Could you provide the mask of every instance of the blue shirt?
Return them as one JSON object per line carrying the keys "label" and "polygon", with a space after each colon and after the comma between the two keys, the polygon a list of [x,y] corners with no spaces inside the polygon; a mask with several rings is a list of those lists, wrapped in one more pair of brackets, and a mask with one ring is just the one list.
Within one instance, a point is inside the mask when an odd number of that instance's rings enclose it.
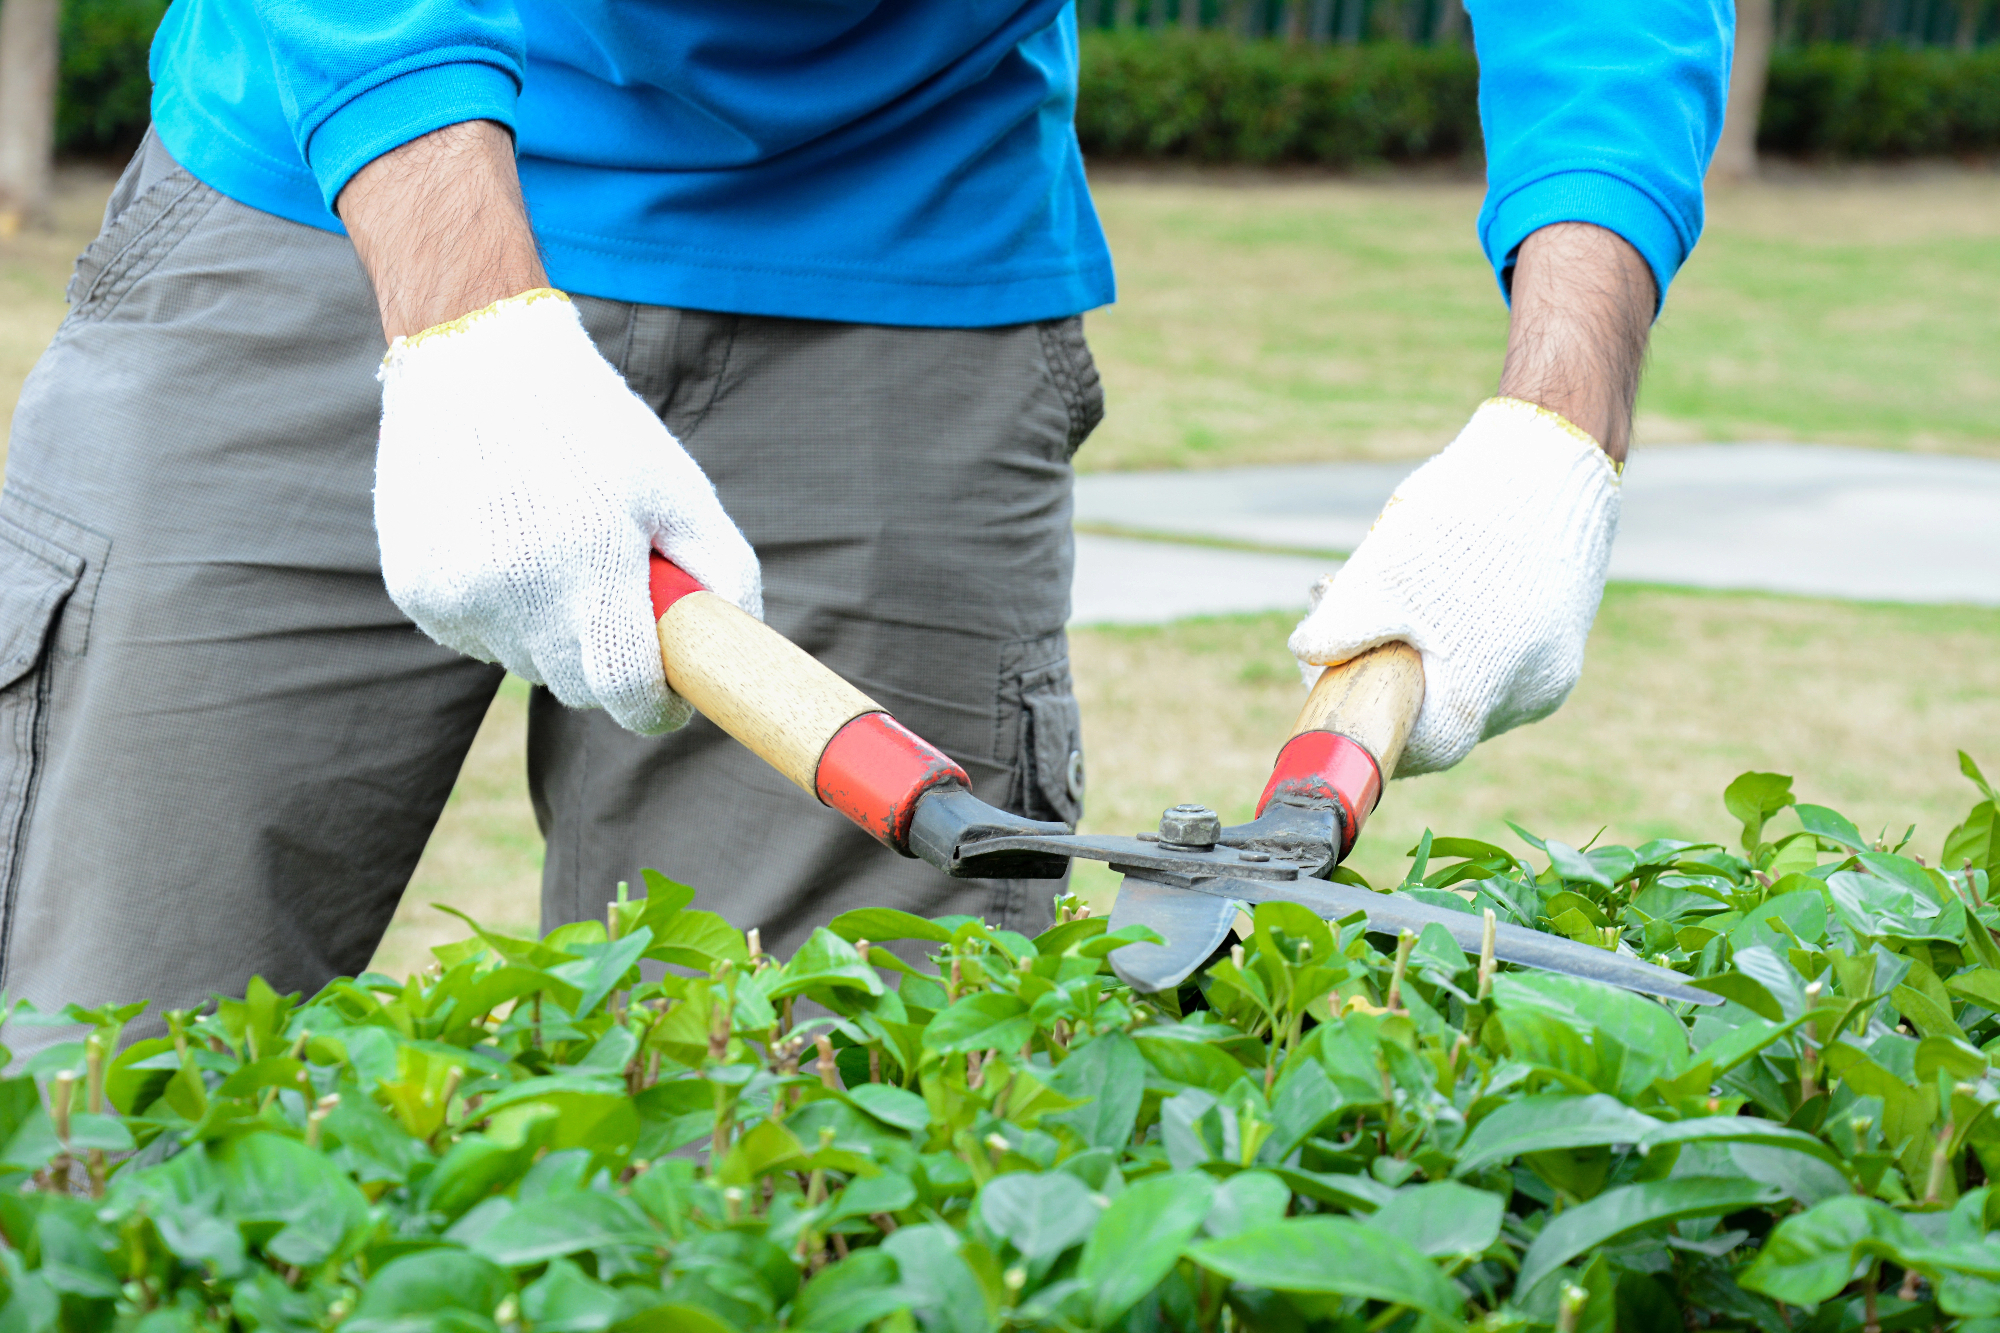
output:
{"label": "blue shirt", "polygon": [[[990,326],[1076,314],[1114,299],[1110,257],[1088,195],[1072,125],[1077,65],[1075,14],[1061,0],[310,0],[175,0],[153,44],[154,121],[165,147],[201,180],[241,203],[337,233],[331,204],[352,174],[376,156],[440,126],[483,117],[515,131],[523,188],[553,284],[574,292],[648,303],[742,313],[917,326]],[[1521,240],[1550,221],[1591,221],[1620,233],[1646,256],[1662,296],[1702,228],[1701,180],[1719,132],[1731,37],[1729,0],[1467,0],[1477,38],[1490,188],[1478,232],[1504,288]]]}

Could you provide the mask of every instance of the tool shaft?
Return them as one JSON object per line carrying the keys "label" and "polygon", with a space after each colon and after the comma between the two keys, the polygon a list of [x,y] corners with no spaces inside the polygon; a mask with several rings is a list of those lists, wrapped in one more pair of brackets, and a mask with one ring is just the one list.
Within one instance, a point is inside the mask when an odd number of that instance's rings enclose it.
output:
{"label": "tool shaft", "polygon": [[915,806],[925,793],[941,786],[971,786],[966,772],[939,750],[897,723],[881,706],[771,628],[707,589],[656,552],[651,560],[650,585],[663,664],[669,685],[707,718],[795,783],[899,852],[910,855],[907,838]]}
{"label": "tool shaft", "polygon": [[[1351,885],[1314,881],[1274,884],[1234,878],[1200,881],[1188,891],[1254,904],[1267,901],[1293,901],[1329,921],[1360,913],[1366,914],[1371,930],[1392,935],[1406,929],[1417,934],[1432,923],[1444,927],[1461,948],[1476,953],[1482,947],[1483,918],[1391,894],[1380,894]],[[1496,926],[1494,955],[1502,961],[1578,977],[1679,1002],[1712,1005],[1719,1002],[1718,996],[1692,988],[1680,974],[1644,961],[1554,935],[1505,923]]]}

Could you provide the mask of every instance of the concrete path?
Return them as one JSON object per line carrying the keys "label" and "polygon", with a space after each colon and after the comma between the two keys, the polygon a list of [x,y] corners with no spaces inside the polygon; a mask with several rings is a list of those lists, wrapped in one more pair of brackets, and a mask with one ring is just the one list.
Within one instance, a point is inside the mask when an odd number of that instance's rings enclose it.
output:
{"label": "concrete path", "polygon": [[[1610,569],[1612,579],[1876,600],[2000,605],[2000,461],[1778,444],[1666,446],[1639,452],[1626,471],[1622,522]],[[1088,535],[1079,537],[1073,623],[1155,623],[1185,616],[1303,607],[1305,588],[1338,562],[1297,551],[1345,552],[1357,545],[1409,463],[1260,467],[1193,472],[1100,474],[1078,478],[1076,514],[1078,524],[1293,549],[1287,555]]]}

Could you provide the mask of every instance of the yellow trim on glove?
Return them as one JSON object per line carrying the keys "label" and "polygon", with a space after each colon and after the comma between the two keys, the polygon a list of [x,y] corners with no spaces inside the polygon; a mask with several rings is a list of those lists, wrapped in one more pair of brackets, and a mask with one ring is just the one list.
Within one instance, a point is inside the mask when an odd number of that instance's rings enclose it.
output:
{"label": "yellow trim on glove", "polygon": [[[557,289],[544,287],[530,290],[497,301],[487,306],[397,340],[397,345],[406,349],[434,336],[441,336],[463,331],[475,321],[497,312],[504,307],[529,304],[542,299],[555,299],[569,303],[569,295]],[[397,348],[392,344],[391,352]]]}

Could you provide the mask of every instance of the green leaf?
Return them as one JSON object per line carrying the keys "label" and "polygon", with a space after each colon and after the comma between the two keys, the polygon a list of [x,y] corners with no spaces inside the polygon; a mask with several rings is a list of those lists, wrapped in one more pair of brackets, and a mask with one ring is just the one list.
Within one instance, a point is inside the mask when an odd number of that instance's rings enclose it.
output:
{"label": "green leaf", "polygon": [[349,1322],[341,1326],[348,1329],[372,1320],[392,1321],[397,1316],[434,1314],[442,1311],[459,1310],[489,1316],[513,1288],[507,1274],[485,1258],[454,1247],[430,1249],[392,1259],[377,1270],[362,1291]]}
{"label": "green leaf", "polygon": [[1091,1320],[1099,1326],[1107,1325],[1124,1314],[1167,1276],[1208,1215],[1215,1190],[1209,1177],[1196,1171],[1152,1176],[1127,1186],[1102,1214],[1083,1251],[1076,1274],[1090,1286]]}
{"label": "green leaf", "polygon": [[1754,852],[1759,844],[1764,823],[1772,816],[1792,804],[1791,776],[1747,771],[1731,782],[1724,792],[1724,804],[1729,813],[1743,824],[1743,845],[1746,851]]}
{"label": "green leaf", "polygon": [[1979,767],[1967,752],[1961,750],[1957,753],[1962,774],[1972,781],[1989,801],[2000,801],[2000,797],[1984,776]]}
{"label": "green leaf", "polygon": [[621,1082],[576,1075],[557,1074],[522,1080],[499,1091],[480,1106],[481,1115],[489,1119],[495,1137],[517,1140],[527,1122],[545,1114],[540,1108],[551,1108],[559,1114],[549,1145],[551,1152],[584,1146],[609,1159],[630,1154],[640,1131],[639,1114]]}
{"label": "green leaf", "polygon": [[825,1268],[808,1282],[792,1307],[788,1326],[823,1333],[852,1333],[908,1306],[897,1283],[897,1263],[888,1253],[873,1248],[856,1251],[846,1260]]}
{"label": "green leaf", "polygon": [[922,1096],[890,1084],[860,1083],[847,1091],[848,1100],[867,1114],[884,1123],[914,1134],[921,1134],[930,1124],[930,1108]]}
{"label": "green leaf", "polygon": [[1004,1239],[1030,1262],[1053,1258],[1088,1238],[1099,1214],[1089,1189],[1076,1177],[1059,1172],[1042,1173],[1018,1172],[994,1177],[979,1193],[977,1205],[981,1220],[996,1235]]}
{"label": "green leaf", "polygon": [[647,952],[653,940],[651,928],[642,926],[629,935],[601,945],[581,946],[588,966],[579,970],[579,974],[566,974],[563,969],[550,969],[557,975],[576,984],[582,993],[572,1012],[577,1020],[586,1019]]}
{"label": "green leaf", "polygon": [[1442,1181],[1403,1188],[1374,1214],[1370,1225],[1399,1238],[1427,1257],[1440,1258],[1482,1254],[1499,1237],[1506,1201],[1501,1196],[1451,1181]]}
{"label": "green leaf", "polygon": [[859,909],[843,913],[830,922],[827,929],[850,943],[863,939],[878,943],[895,940],[910,939],[946,943],[953,937],[950,928],[901,910],[877,907]]}
{"label": "green leaf", "polygon": [[932,1333],[987,1333],[991,1325],[987,1293],[960,1252],[962,1238],[946,1225],[934,1223],[900,1228],[883,1242],[881,1249],[895,1259],[900,1277],[899,1289],[905,1307],[915,1309],[924,1328]]}
{"label": "green leaf", "polygon": [[1068,1126],[1090,1147],[1122,1149],[1130,1142],[1144,1095],[1146,1065],[1135,1042],[1121,1031],[1105,1033],[1073,1048],[1049,1081],[1051,1089],[1083,1104],[1044,1117],[1045,1123]]}
{"label": "green leaf", "polygon": [[1843,1162],[1834,1150],[1815,1136],[1758,1117],[1719,1115],[1665,1124],[1636,1143],[1644,1152],[1669,1144],[1714,1143],[1721,1142],[1755,1144],[1806,1153],[1838,1169]]}
{"label": "green leaf", "polygon": [[1876,1200],[1855,1196],[1843,1196],[1825,1201],[1780,1223],[1738,1280],[1742,1287],[1790,1304],[1809,1305],[1830,1299],[1850,1283],[1859,1264],[1869,1257],[1898,1261],[1925,1248],[1922,1238],[1896,1212]]}
{"label": "green leaf", "polygon": [[1140,1029],[1135,1044],[1147,1063],[1161,1076],[1175,1083],[1202,1088],[1217,1094],[1225,1092],[1245,1076],[1245,1066],[1211,1042],[1173,1035],[1174,1029]]}
{"label": "green leaf", "polygon": [[526,1323],[538,1333],[596,1333],[617,1321],[626,1308],[616,1289],[587,1277],[576,1264],[563,1258],[552,1261],[542,1276],[521,1291],[520,1311]]}
{"label": "green leaf", "polygon": [[1015,995],[997,991],[984,991],[963,998],[939,1013],[924,1030],[924,1044],[928,1050],[950,1052],[996,1049],[1004,1051],[1015,1051],[1033,1036],[1034,1026],[1028,1015],[1028,1006]]}
{"label": "green leaf", "polygon": [[828,1220],[896,1213],[916,1202],[917,1192],[914,1184],[906,1175],[886,1171],[879,1175],[859,1177],[849,1182],[833,1202]]}
{"label": "green leaf", "polygon": [[1075,951],[1079,956],[1089,958],[1101,958],[1115,950],[1134,943],[1166,944],[1166,939],[1147,926],[1135,923],[1090,939],[1077,946]]}
{"label": "green leaf", "polygon": [[831,988],[860,991],[871,996],[880,996],[885,989],[879,973],[856,951],[852,943],[829,929],[816,928],[806,942],[782,969],[778,983],[766,992],[772,1001],[799,994],[815,988]]}
{"label": "green leaf", "polygon": [[1204,1234],[1219,1239],[1279,1221],[1285,1216],[1291,1200],[1291,1190],[1284,1180],[1269,1171],[1251,1170],[1239,1172],[1218,1185],[1210,1211],[1202,1226]]}
{"label": "green leaf", "polygon": [[1661,1126],[1661,1122],[1631,1109],[1609,1095],[1597,1094],[1586,1096],[1530,1096],[1504,1105],[1487,1116],[1468,1134],[1453,1173],[1462,1177],[1490,1164],[1507,1161],[1521,1154],[1548,1150],[1638,1143]]}
{"label": "green leaf", "polygon": [[1551,839],[1544,846],[1555,872],[1565,881],[1593,883],[1607,889],[1613,888],[1613,881],[1593,862],[1581,852],[1565,843]]}
{"label": "green leaf", "polygon": [[1784,1012],[1778,1001],[1762,983],[1738,970],[1689,980],[1687,984],[1697,989],[1704,990],[1740,1005],[1762,1018],[1774,1023],[1784,1022]]}
{"label": "green leaf", "polygon": [[1734,1177],[1687,1176],[1617,1187],[1557,1215],[1546,1225],[1523,1257],[1515,1291],[1524,1296],[1546,1277],[1576,1257],[1640,1228],[1685,1218],[1713,1216],[1776,1203],[1784,1196],[1771,1186]]}
{"label": "green leaf", "polygon": [[1864,840],[1856,827],[1845,817],[1827,807],[1802,803],[1794,806],[1795,812],[1806,831],[1822,839],[1836,843],[1852,851],[1863,852],[1869,850],[1869,844]]}
{"label": "green leaf", "polygon": [[655,1229],[641,1208],[626,1197],[587,1191],[562,1192],[523,1203],[478,1236],[469,1248],[506,1268],[522,1268],[583,1251],[622,1245],[649,1247],[663,1244],[667,1238]]}
{"label": "green leaf", "polygon": [[274,1233],[264,1246],[265,1251],[282,1262],[300,1266],[316,1265],[350,1250],[361,1241],[371,1220],[368,1202],[351,1180],[321,1154],[294,1139],[272,1132],[256,1132],[207,1148],[231,1218],[240,1225],[269,1224]]}
{"label": "green leaf", "polygon": [[1188,1256],[1201,1266],[1243,1284],[1279,1291],[1361,1298],[1416,1310],[1451,1327],[1458,1325],[1464,1295],[1409,1242],[1353,1218],[1317,1216],[1283,1221],[1188,1247]]}

